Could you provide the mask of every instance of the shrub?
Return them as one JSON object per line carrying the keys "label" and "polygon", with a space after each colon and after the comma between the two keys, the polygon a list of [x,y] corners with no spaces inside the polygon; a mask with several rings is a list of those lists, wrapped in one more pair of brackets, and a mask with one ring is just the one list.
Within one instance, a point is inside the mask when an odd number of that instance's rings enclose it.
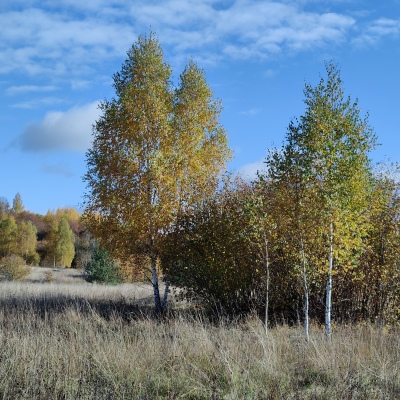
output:
{"label": "shrub", "polygon": [[27,276],[30,272],[30,268],[26,265],[25,261],[22,257],[15,255],[10,255],[12,256],[7,256],[0,259],[0,280],[21,280]]}
{"label": "shrub", "polygon": [[88,262],[85,266],[86,280],[90,282],[97,282],[109,284],[117,284],[121,282],[119,266],[112,258],[109,253],[105,248],[96,247],[94,250],[91,261]]}
{"label": "shrub", "polygon": [[50,283],[54,282],[54,277],[51,271],[46,271],[45,274],[45,282]]}
{"label": "shrub", "polygon": [[166,240],[167,254],[162,260],[165,275],[172,285],[183,289],[182,293],[190,299],[200,300],[207,307],[230,314],[244,314],[263,307],[265,303],[263,267],[255,254],[257,250],[248,239],[251,233],[251,226],[248,214],[244,212],[247,191],[239,188],[238,190],[227,190],[218,194],[201,206],[190,215],[183,217],[179,222],[179,229],[169,235]]}

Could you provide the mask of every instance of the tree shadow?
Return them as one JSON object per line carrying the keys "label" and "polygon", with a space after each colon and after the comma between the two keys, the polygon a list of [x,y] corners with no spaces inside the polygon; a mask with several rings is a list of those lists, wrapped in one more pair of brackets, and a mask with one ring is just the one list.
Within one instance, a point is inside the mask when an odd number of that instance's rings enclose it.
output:
{"label": "tree shadow", "polygon": [[6,298],[0,299],[0,308],[6,316],[12,314],[24,314],[35,315],[42,318],[50,318],[53,316],[63,314],[70,310],[84,316],[91,316],[96,315],[107,320],[119,318],[127,322],[140,318],[156,318],[152,304],[152,296],[138,300],[126,299],[109,299],[88,299],[82,296],[71,296],[64,294],[47,294],[44,296],[10,296]]}

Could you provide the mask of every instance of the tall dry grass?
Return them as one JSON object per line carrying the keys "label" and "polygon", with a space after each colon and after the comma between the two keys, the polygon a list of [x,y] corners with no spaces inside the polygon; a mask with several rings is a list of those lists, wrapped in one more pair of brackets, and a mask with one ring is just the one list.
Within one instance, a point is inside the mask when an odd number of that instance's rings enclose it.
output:
{"label": "tall dry grass", "polygon": [[236,323],[227,322],[222,319],[217,323],[211,323],[199,313],[177,312],[162,322],[153,319],[143,303],[138,305],[138,296],[126,289],[95,286],[82,288],[66,287],[59,285],[28,285],[7,283],[0,286],[0,397],[4,399],[396,399],[400,398],[400,347],[399,332],[380,329],[367,325],[336,327],[331,344],[327,342],[320,327],[312,327],[310,344],[305,343],[301,327],[277,326],[266,336],[261,322],[255,317]]}

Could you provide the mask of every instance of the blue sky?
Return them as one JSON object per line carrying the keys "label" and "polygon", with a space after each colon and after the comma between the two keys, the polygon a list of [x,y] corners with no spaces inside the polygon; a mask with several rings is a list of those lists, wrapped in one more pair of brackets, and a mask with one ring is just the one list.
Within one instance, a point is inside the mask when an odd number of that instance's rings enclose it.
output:
{"label": "blue sky", "polygon": [[303,91],[305,82],[316,84],[324,73],[324,61],[332,60],[340,66],[346,94],[358,99],[362,112],[369,112],[369,119],[381,145],[372,155],[374,161],[389,159],[399,161],[400,126],[398,118],[400,111],[400,0],[373,1],[339,0],[258,1],[254,0],[83,0],[0,0],[0,154],[0,196],[5,196],[11,202],[17,192],[21,193],[25,207],[31,211],[41,213],[61,207],[79,207],[85,188],[82,178],[86,170],[85,153],[91,142],[91,126],[100,114],[97,108],[99,100],[113,97],[112,75],[122,67],[127,51],[140,34],[145,34],[152,30],[157,33],[167,61],[172,67],[176,79],[189,58],[193,58],[206,72],[207,80],[224,107],[221,120],[227,131],[235,156],[228,168],[250,174],[260,168],[269,148],[281,145],[290,120],[304,112]]}

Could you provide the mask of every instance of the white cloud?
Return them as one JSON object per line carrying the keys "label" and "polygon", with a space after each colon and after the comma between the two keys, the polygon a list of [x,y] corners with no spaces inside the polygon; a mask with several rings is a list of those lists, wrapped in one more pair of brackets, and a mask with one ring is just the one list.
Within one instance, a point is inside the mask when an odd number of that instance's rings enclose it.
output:
{"label": "white cloud", "polygon": [[91,83],[89,80],[72,80],[70,84],[71,84],[71,88],[74,90],[85,89],[89,87]]}
{"label": "white cloud", "polygon": [[244,0],[221,1],[209,0],[167,0],[162,2],[153,0],[139,0],[132,2],[121,0],[108,1],[104,0],[62,0],[56,3],[46,0],[16,0],[7,6],[0,6],[0,73],[19,71],[32,75],[63,76],[75,81],[84,80],[98,69],[98,64],[114,58],[121,59],[137,37],[137,33],[154,29],[159,35],[161,43],[168,46],[171,53],[179,59],[189,56],[202,57],[206,54],[209,62],[217,60],[224,54],[230,57],[244,59],[270,57],[285,50],[300,51],[342,42],[347,39],[356,20],[344,14],[308,12],[301,3],[291,2]]}
{"label": "white cloud", "polygon": [[371,32],[379,36],[390,35],[398,35],[400,31],[400,20],[396,20],[385,18],[381,18],[377,20],[373,26],[371,26],[370,31]]}
{"label": "white cloud", "polygon": [[238,171],[238,173],[246,179],[255,179],[257,176],[257,172],[265,171],[266,167],[265,162],[265,157],[264,159],[251,163],[245,165],[241,167]]}
{"label": "white cloud", "polygon": [[53,97],[45,97],[43,98],[33,99],[16,103],[10,105],[11,108],[24,109],[33,109],[39,107],[43,105],[48,106],[53,106],[57,104],[67,103],[66,102],[66,100],[61,98]]}
{"label": "white cloud", "polygon": [[261,109],[257,108],[254,108],[240,112],[241,115],[249,116],[251,117],[256,115],[260,113]]}
{"label": "white cloud", "polygon": [[24,151],[40,152],[47,151],[65,150],[74,151],[85,151],[91,146],[91,139],[92,125],[98,118],[100,114],[98,107],[99,102],[97,101],[80,107],[75,107],[65,112],[55,111],[47,113],[42,121],[38,124],[32,124],[28,126],[20,137],[19,144]]}
{"label": "white cloud", "polygon": [[389,36],[395,38],[400,37],[400,19],[379,18],[371,23],[369,25],[360,35],[353,40],[353,42],[359,45],[365,45],[374,44],[378,42],[382,37]]}
{"label": "white cloud", "polygon": [[6,73],[16,71],[21,71],[32,75],[45,74],[49,76],[79,75],[83,72],[87,74],[91,73],[93,66],[97,63],[111,57],[120,57],[124,55],[129,46],[134,40],[136,35],[128,21],[110,20],[103,14],[91,13],[81,16],[61,9],[56,12],[51,9],[29,8],[25,8],[21,11],[11,11],[0,13],[0,44],[0,73]]}
{"label": "white cloud", "polygon": [[39,92],[47,92],[57,90],[57,87],[52,85],[43,86],[31,85],[22,85],[18,86],[12,86],[6,89],[5,93],[8,95],[17,95],[26,93]]}

